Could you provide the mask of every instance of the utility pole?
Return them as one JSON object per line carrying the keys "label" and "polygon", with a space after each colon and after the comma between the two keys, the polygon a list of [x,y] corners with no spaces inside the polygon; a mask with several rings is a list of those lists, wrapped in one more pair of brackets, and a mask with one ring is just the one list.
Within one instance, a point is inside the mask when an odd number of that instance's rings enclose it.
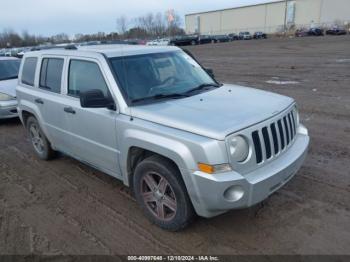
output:
{"label": "utility pole", "polygon": [[285,9],[284,24],[284,35],[286,38],[287,32],[287,14],[288,4],[288,0],[285,0]]}

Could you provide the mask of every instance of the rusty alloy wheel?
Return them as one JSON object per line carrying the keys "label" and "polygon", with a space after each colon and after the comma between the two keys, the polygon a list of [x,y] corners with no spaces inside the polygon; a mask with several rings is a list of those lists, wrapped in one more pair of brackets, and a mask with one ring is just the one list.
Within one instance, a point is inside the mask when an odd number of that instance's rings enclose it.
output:
{"label": "rusty alloy wheel", "polygon": [[144,175],[141,180],[141,192],[143,200],[145,204],[148,209],[156,218],[161,220],[166,221],[172,220],[175,216],[177,211],[177,201],[173,189],[165,177],[157,173],[152,171]]}

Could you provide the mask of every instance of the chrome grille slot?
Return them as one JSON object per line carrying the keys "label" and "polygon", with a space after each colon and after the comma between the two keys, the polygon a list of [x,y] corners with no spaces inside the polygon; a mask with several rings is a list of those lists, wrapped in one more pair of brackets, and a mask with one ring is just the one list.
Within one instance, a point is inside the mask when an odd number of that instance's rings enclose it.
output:
{"label": "chrome grille slot", "polygon": [[263,137],[265,146],[266,154],[266,158],[268,159],[272,156],[271,149],[270,140],[268,132],[267,127],[264,127],[262,130]]}
{"label": "chrome grille slot", "polygon": [[270,127],[271,129],[273,140],[274,146],[274,150],[275,154],[278,154],[279,150],[279,144],[277,134],[276,127],[275,123],[272,123]]}
{"label": "chrome grille slot", "polygon": [[278,125],[278,128],[280,136],[281,148],[282,151],[285,147],[285,140],[284,131],[283,129],[281,120],[279,120],[277,121]]}
{"label": "chrome grille slot", "polygon": [[254,145],[256,158],[257,163],[261,163],[263,159],[262,156],[262,151],[259,135],[258,131],[254,131],[252,134],[252,137]]}
{"label": "chrome grille slot", "polygon": [[284,117],[283,120],[285,130],[285,134],[287,139],[286,145],[288,145],[290,141],[289,130],[289,128],[287,122],[286,117]]}
{"label": "chrome grille slot", "polygon": [[289,146],[291,145],[295,138],[297,129],[294,114],[292,110],[286,114],[273,122],[267,125],[262,127],[258,130],[254,130],[251,134],[255,153],[256,161],[257,164],[263,163],[265,161],[271,159],[275,156],[280,154],[283,151]]}

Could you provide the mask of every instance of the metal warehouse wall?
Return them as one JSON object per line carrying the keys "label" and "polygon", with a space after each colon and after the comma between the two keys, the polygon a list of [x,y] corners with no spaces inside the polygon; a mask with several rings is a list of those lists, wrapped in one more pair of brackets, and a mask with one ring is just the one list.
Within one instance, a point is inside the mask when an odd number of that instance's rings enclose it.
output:
{"label": "metal warehouse wall", "polygon": [[[185,20],[187,33],[195,33],[197,27],[198,15],[200,18],[199,26],[201,34],[220,34],[237,33],[240,31],[263,31],[269,33],[279,32],[283,30],[285,11],[285,1],[277,2],[245,7],[229,9],[186,15]],[[296,27],[310,26],[311,24],[328,26],[337,21],[340,23],[350,22],[350,0],[296,0],[290,2],[295,2],[295,17],[294,22]]]}
{"label": "metal warehouse wall", "polygon": [[350,0],[322,0],[324,1],[322,6],[320,23],[329,23],[337,20],[350,23]]}

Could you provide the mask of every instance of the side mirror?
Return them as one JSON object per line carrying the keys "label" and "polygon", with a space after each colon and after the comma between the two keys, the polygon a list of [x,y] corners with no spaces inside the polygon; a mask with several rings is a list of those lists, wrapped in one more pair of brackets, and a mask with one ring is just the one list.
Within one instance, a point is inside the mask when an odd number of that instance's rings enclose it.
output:
{"label": "side mirror", "polygon": [[215,75],[213,69],[207,68],[205,68],[205,71],[213,78],[215,78]]}
{"label": "side mirror", "polygon": [[93,89],[88,91],[80,93],[80,101],[81,107],[86,108],[107,108],[112,110],[116,110],[116,107],[114,101],[110,98],[106,98],[102,91],[97,89]]}

